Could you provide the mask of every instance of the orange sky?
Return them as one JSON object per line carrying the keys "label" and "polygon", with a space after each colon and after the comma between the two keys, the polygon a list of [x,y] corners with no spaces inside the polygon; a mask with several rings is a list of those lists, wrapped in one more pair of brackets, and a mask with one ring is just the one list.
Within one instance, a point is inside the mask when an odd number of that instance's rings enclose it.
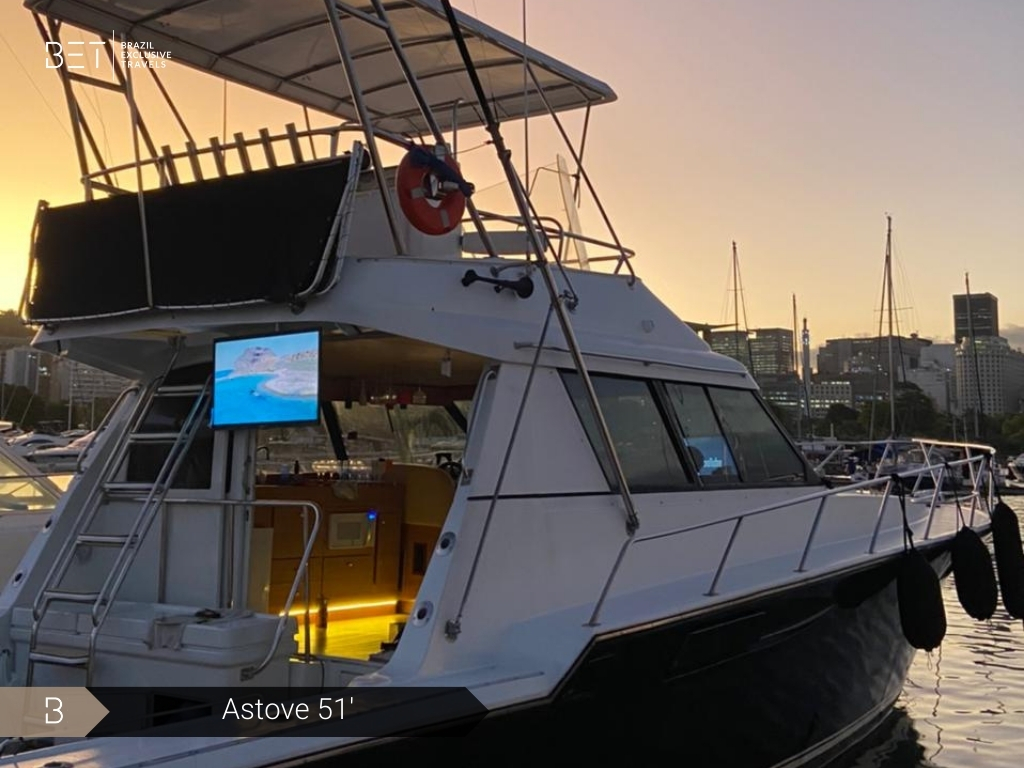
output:
{"label": "orange sky", "polygon": [[[1018,291],[1024,247],[1024,140],[1024,4],[1016,0],[917,0],[823,3],[816,0],[668,0],[632,4],[602,0],[527,3],[527,43],[612,85],[620,100],[593,112],[586,153],[588,169],[624,243],[637,251],[638,274],[685,320],[715,322],[731,319],[731,241],[738,241],[747,322],[751,326],[792,326],[792,293],[809,322],[814,345],[829,337],[877,332],[885,238],[885,212],[893,214],[900,330],[942,339],[952,334],[951,294],[963,290],[965,271],[970,271],[972,291],[997,294],[1004,334],[1024,345],[1024,299]],[[28,11],[8,0],[0,9],[0,271],[0,307],[17,306],[22,288],[33,212],[40,197],[55,205],[83,199],[59,78],[44,66],[45,52]],[[194,134],[206,138],[221,134],[224,104],[222,83],[174,64],[160,72]],[[302,123],[302,111],[231,85],[227,93],[228,130],[281,132],[288,121]],[[129,116],[118,94],[89,92],[86,114],[117,161],[131,159]],[[522,0],[463,0],[453,5],[517,37],[522,35]],[[183,147],[183,137],[147,79],[139,96],[143,111],[161,142]],[[469,179],[482,190],[502,180],[491,147],[460,157]],[[532,168],[555,162],[556,137],[533,120],[528,151]],[[522,123],[503,126],[519,170],[525,165]],[[593,204],[585,197],[581,211],[588,233],[600,235]],[[554,176],[543,173],[538,190],[543,205],[555,199]],[[480,144],[482,136],[460,134],[460,151]],[[480,192],[480,207],[494,208],[497,192]],[[580,116],[566,117],[571,135],[579,136]]]}

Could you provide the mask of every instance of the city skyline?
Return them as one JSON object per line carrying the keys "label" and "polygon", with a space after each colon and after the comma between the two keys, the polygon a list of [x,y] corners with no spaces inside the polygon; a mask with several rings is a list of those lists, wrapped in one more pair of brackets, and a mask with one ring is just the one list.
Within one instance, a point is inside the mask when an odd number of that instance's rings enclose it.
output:
{"label": "city skyline", "polygon": [[[793,293],[801,319],[808,317],[813,349],[829,338],[877,335],[887,213],[892,214],[899,332],[942,341],[953,337],[951,296],[964,291],[964,274],[969,271],[972,293],[998,293],[1021,256],[1024,148],[1014,137],[1024,134],[1024,103],[1013,96],[1024,61],[1014,30],[1024,29],[1024,6],[1005,0],[970,9],[949,0],[887,4],[874,0],[852,8],[789,0],[768,5],[740,1],[652,3],[644,18],[604,0],[567,0],[557,4],[528,4],[527,43],[610,84],[619,100],[594,111],[586,148],[587,168],[623,243],[637,251],[636,272],[681,319],[697,322],[731,322],[731,242],[737,242],[749,327],[791,327]],[[39,198],[58,206],[83,199],[60,79],[45,67],[44,47],[28,11],[15,2],[0,9],[0,61],[8,73],[0,85],[0,104],[18,117],[0,128],[0,271],[0,306],[18,307],[34,211]],[[303,124],[302,110],[169,63],[160,74],[197,138],[221,135],[225,116],[230,131]],[[132,158],[128,115],[116,93],[100,93],[86,108],[113,160]],[[528,153],[522,121],[502,126],[518,169],[535,173],[562,151],[549,127],[531,119]],[[523,34],[520,0],[471,0],[454,5],[517,38]],[[497,177],[478,131],[459,134],[465,172],[487,201]],[[1015,346],[1024,346],[1024,299],[1002,290],[1001,332]],[[184,142],[164,104],[140,89],[141,109],[157,116],[157,141],[180,148]],[[594,205],[584,196],[581,212],[585,232],[602,235]],[[549,203],[556,185],[540,173],[536,193]],[[578,138],[583,116],[568,115],[565,128]],[[314,126],[333,122],[313,114]]]}

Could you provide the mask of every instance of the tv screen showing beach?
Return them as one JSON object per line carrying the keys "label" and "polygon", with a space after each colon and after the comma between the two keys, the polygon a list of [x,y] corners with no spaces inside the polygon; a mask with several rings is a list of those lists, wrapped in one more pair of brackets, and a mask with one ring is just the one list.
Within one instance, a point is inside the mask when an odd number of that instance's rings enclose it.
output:
{"label": "tv screen showing beach", "polygon": [[237,428],[318,423],[319,417],[320,331],[304,332],[219,340],[214,343],[214,376],[211,426],[215,428]]}

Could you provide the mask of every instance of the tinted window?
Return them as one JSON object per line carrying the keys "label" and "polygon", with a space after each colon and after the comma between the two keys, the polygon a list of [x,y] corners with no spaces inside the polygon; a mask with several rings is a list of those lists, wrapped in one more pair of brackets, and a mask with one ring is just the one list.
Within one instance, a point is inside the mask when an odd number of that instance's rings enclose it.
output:
{"label": "tinted window", "polygon": [[[591,379],[630,490],[638,493],[676,490],[692,486],[660,412],[650,384],[641,380],[592,375]],[[576,372],[563,372],[563,378],[582,422],[612,488],[618,490],[610,459],[606,452],[590,408],[582,380]]]}
{"label": "tinted window", "polygon": [[769,415],[753,390],[709,388],[711,399],[736,461],[741,480],[752,483],[788,480],[803,482],[807,481],[807,466]]}
{"label": "tinted window", "polygon": [[[171,487],[187,489],[205,489],[211,487],[214,440],[214,433],[206,420],[200,425],[182,464],[179,468]],[[176,433],[182,430],[195,402],[195,395],[154,397],[144,418],[138,428],[139,433]],[[129,447],[126,482],[151,483],[156,481],[171,449],[171,442],[163,443],[134,443]]]}
{"label": "tinted window", "polygon": [[707,394],[703,386],[672,383],[665,383],[669,401],[678,421],[684,441],[703,484],[738,482],[736,463],[728,442],[723,434]]}

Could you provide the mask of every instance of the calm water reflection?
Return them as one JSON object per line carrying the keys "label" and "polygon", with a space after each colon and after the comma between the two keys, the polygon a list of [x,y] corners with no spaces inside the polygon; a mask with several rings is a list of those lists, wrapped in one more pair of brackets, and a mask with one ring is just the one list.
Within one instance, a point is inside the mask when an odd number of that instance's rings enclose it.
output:
{"label": "calm water reflection", "polygon": [[[958,601],[952,577],[943,583],[948,630],[942,646],[928,655],[919,651],[893,717],[876,740],[849,764],[857,768],[877,767],[884,768],[1020,768],[1024,759],[1024,622],[1010,617],[1000,606],[995,616],[987,622],[977,622],[965,614]],[[1024,528],[1024,497],[1007,497],[1006,502],[1016,510]]]}

